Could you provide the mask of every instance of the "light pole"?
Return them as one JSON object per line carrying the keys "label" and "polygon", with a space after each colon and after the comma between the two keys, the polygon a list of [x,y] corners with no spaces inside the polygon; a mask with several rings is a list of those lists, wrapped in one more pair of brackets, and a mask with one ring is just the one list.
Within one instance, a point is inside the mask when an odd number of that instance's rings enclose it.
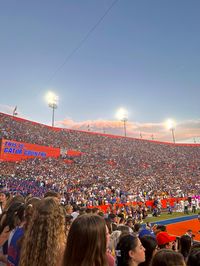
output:
{"label": "light pole", "polygon": [[128,120],[128,113],[126,109],[122,108],[118,109],[118,110],[116,114],[117,119],[119,119],[122,123],[123,121],[124,134],[125,138],[127,135],[126,128],[126,124]]}
{"label": "light pole", "polygon": [[175,143],[175,133],[174,135],[175,128],[172,127],[170,130],[171,130],[172,134],[173,143]]}
{"label": "light pole", "polygon": [[124,130],[124,135],[126,138],[126,123],[128,120],[128,119],[124,117],[121,121],[123,122]]}
{"label": "light pole", "polygon": [[174,120],[170,119],[169,118],[166,122],[166,126],[170,131],[171,129],[172,135],[172,139],[174,144],[175,142],[175,135],[174,130],[175,132],[175,126],[176,124]]}
{"label": "light pole", "polygon": [[51,109],[52,107],[52,127],[54,127],[54,121],[55,113],[55,109],[59,108],[58,107],[58,96],[56,95],[52,92],[48,92],[48,94],[46,96],[48,103],[48,105]]}
{"label": "light pole", "polygon": [[54,119],[55,113],[55,109],[57,109],[57,107],[58,107],[56,103],[49,103],[49,107],[52,108],[52,127],[54,127]]}

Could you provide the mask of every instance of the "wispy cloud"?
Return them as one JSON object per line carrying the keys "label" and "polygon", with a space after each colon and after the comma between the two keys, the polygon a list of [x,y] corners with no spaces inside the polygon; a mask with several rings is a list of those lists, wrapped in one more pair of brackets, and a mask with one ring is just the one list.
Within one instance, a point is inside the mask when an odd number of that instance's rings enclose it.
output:
{"label": "wispy cloud", "polygon": [[[55,125],[59,127],[88,131],[103,133],[117,135],[124,135],[124,126],[123,122],[115,120],[111,121],[100,119],[95,120],[75,121],[71,118],[65,118],[64,120],[55,122]],[[164,127],[163,123],[145,123],[126,121],[126,128],[127,136],[130,137],[148,139],[152,139],[160,141],[172,141],[172,132]],[[188,120],[182,121],[177,124],[174,132],[175,136],[176,142],[189,143],[200,143],[200,118],[195,120]],[[8,114],[12,115],[15,106],[11,106],[5,105],[0,104],[0,111]],[[31,119],[26,117],[17,109],[18,116],[27,119]]]}
{"label": "wispy cloud", "polygon": [[[72,119],[68,118],[61,121],[57,121],[56,125],[61,127],[82,130],[105,133],[110,134],[120,135],[124,135],[124,126],[123,122],[118,121],[96,120],[89,120],[77,122]],[[170,130],[166,129],[162,123],[143,123],[127,121],[126,126],[127,136],[132,137],[147,139],[153,139],[161,141],[167,141],[172,142],[172,135]],[[194,142],[196,139],[196,142],[200,142],[200,120],[189,120],[187,121],[183,121],[176,125],[175,132],[175,137],[177,142]]]}

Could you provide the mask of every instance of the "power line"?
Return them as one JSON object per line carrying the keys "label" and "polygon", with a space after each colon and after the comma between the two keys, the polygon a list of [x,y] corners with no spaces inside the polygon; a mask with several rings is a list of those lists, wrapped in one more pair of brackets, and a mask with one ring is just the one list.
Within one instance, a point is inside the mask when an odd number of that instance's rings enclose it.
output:
{"label": "power line", "polygon": [[49,79],[48,81],[52,80],[55,76],[64,66],[70,59],[81,47],[88,39],[92,33],[93,33],[103,20],[106,16],[111,10],[119,0],[114,0],[103,15],[97,22],[88,32],[85,36],[77,45],[65,59],[63,63],[58,67]]}

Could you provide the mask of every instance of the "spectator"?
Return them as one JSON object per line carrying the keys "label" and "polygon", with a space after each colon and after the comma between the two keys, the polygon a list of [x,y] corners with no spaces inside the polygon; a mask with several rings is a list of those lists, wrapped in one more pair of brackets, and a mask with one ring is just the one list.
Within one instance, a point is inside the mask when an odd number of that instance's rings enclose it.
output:
{"label": "spectator", "polygon": [[161,249],[163,250],[159,250],[154,256],[152,260],[152,262],[151,266],[186,266],[183,256],[179,253],[168,249]]}
{"label": "spectator", "polygon": [[187,264],[189,266],[200,266],[200,247],[198,243],[198,246],[192,247],[188,257]]}
{"label": "spectator", "polygon": [[108,217],[111,221],[111,230],[112,232],[116,230],[117,230],[118,224],[117,225],[118,221],[118,217],[113,213],[110,213],[108,216]]}
{"label": "spectator", "polygon": [[20,216],[19,219],[22,220],[22,216],[20,211],[21,211],[23,203],[19,202],[13,202],[6,211],[2,213],[0,224],[0,240],[1,252],[1,256],[0,261],[4,262],[2,263],[7,263],[8,245],[8,240],[12,232],[15,228],[17,224],[16,225],[16,220],[20,214]]}
{"label": "spectator", "polygon": [[145,250],[140,241],[138,237],[130,234],[126,234],[128,235],[121,236],[117,245],[116,250],[117,266],[136,266],[140,263],[145,261]]}
{"label": "spectator", "polygon": [[115,250],[117,245],[119,241],[119,239],[122,233],[122,231],[118,230],[116,230],[112,232],[110,236],[110,239],[108,247],[111,252],[113,255],[114,257],[115,255]]}
{"label": "spectator", "polygon": [[140,263],[139,266],[149,266],[153,256],[155,255],[157,248],[158,248],[156,239],[150,235],[144,235],[144,236],[140,238],[140,240],[142,244],[145,249],[145,262]]}
{"label": "spectator", "polygon": [[56,266],[61,265],[62,261],[65,243],[65,217],[63,209],[57,202],[54,198],[50,197],[46,197],[40,201],[34,213],[31,221],[29,224],[24,237],[21,250],[20,262],[19,266]]}
{"label": "spectator", "polygon": [[106,226],[105,222],[103,218],[97,215],[83,214],[75,219],[70,228],[68,235],[64,256],[63,266],[78,266],[82,265],[83,266],[96,265],[107,266],[110,261],[109,266],[112,265],[114,266],[114,259],[107,252]]}
{"label": "spectator", "polygon": [[195,236],[193,233],[192,229],[188,229],[186,233],[184,234],[190,237],[192,242],[193,242],[193,239]]}
{"label": "spectator", "polygon": [[154,233],[152,229],[151,231],[151,228],[146,225],[145,225],[141,227],[139,231],[139,238],[143,238],[142,237],[147,235],[151,236],[155,238],[155,234]]}
{"label": "spectator", "polygon": [[192,240],[190,236],[186,235],[182,235],[180,238],[179,242],[180,246],[179,251],[183,256],[185,260],[186,262],[187,260],[187,258],[192,244]]}
{"label": "spectator", "polygon": [[159,232],[156,236],[156,238],[158,245],[160,249],[173,249],[174,242],[176,241],[176,237],[174,236],[169,235],[167,232]]}
{"label": "spectator", "polygon": [[140,229],[141,231],[142,225],[140,223],[136,223],[135,225],[134,223],[134,230],[135,234],[139,235]]}
{"label": "spectator", "polygon": [[24,226],[23,228],[25,221],[24,216],[25,208],[25,204],[23,203],[21,203],[16,211],[15,210],[14,217],[14,223],[15,227],[10,234],[8,240],[8,247],[7,262],[7,266],[18,266],[19,262],[20,253],[21,245],[20,241],[22,238],[24,234]]}

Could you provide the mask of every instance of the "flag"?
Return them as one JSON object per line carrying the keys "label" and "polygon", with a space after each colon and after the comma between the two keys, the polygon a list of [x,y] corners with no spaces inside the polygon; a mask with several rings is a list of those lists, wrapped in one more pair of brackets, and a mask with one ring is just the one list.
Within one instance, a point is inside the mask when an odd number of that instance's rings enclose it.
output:
{"label": "flag", "polygon": [[17,111],[16,113],[17,109],[17,107],[16,105],[13,111],[13,116],[17,115]]}

